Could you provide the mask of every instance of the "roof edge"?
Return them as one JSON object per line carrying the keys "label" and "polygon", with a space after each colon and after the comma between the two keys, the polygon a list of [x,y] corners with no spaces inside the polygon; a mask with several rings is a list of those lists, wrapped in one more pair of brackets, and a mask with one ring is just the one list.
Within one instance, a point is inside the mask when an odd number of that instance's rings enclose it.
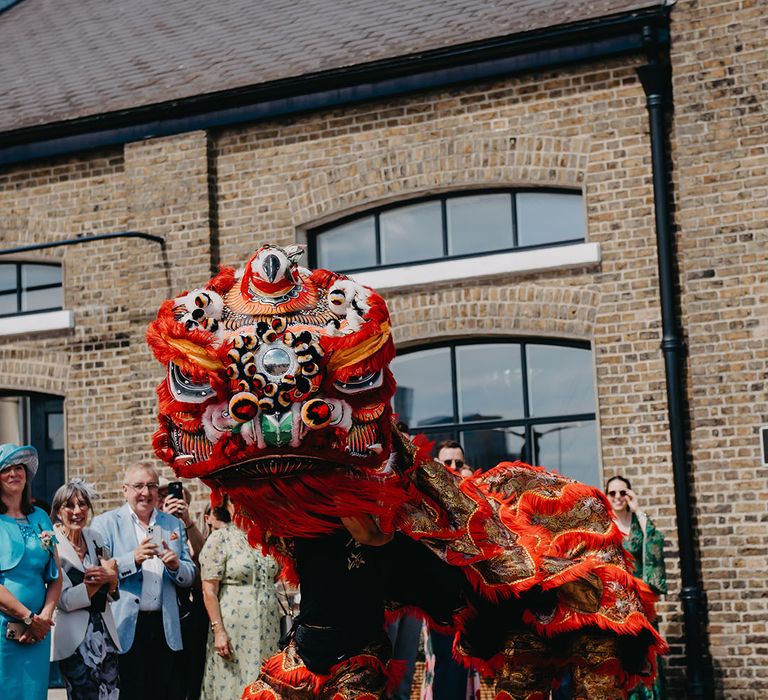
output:
{"label": "roof edge", "polygon": [[0,132],[0,166],[203,129],[218,128],[436,88],[641,52],[647,48],[650,36],[655,46],[666,46],[669,41],[669,7],[662,4],[645,9],[614,15],[364,64],[360,64],[241,88],[149,105],[126,110]]}

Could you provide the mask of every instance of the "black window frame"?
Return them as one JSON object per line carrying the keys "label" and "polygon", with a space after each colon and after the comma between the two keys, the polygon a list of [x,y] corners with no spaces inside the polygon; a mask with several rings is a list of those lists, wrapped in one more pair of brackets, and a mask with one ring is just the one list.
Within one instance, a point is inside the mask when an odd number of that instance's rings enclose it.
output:
{"label": "black window frame", "polygon": [[[591,344],[587,341],[555,339],[532,336],[455,339],[409,347],[398,353],[397,358],[422,351],[448,348],[450,356],[451,391],[453,420],[451,423],[438,423],[427,426],[408,425],[412,435],[423,434],[429,437],[436,434],[449,434],[463,445],[462,434],[466,432],[507,428],[520,427],[524,429],[524,442],[526,452],[521,458],[524,462],[535,464],[538,456],[530,453],[534,444],[532,430],[534,426],[564,423],[594,422],[597,427],[597,387],[593,384],[595,403],[595,411],[590,413],[566,414],[532,417],[530,413],[530,390],[528,378],[528,365],[526,348],[530,345],[561,347],[594,351]],[[524,414],[522,418],[472,421],[462,421],[459,412],[459,389],[456,356],[456,347],[487,345],[517,345],[520,353]],[[596,447],[599,453],[599,434]]]}
{"label": "black window frame", "polygon": [[[8,318],[43,313],[47,313],[64,309],[63,304],[58,306],[29,310],[22,310],[22,299],[25,292],[30,292],[61,288],[63,297],[64,280],[63,279],[63,268],[61,263],[44,261],[17,261],[12,260],[8,261],[0,261],[0,265],[5,266],[14,265],[16,274],[16,290],[0,291],[0,297],[10,296],[15,293],[16,301],[16,311],[9,313],[0,313],[0,318]],[[61,272],[61,281],[57,283],[38,285],[23,287],[22,282],[22,270],[24,266],[33,266],[31,265],[58,268]]]}
{"label": "black window frame", "polygon": [[[491,255],[571,245],[586,241],[585,237],[576,238],[553,242],[520,246],[518,231],[517,194],[529,193],[552,194],[566,194],[580,197],[583,203],[584,196],[582,190],[565,188],[528,187],[468,189],[422,196],[410,199],[400,199],[392,203],[358,212],[308,230],[308,261],[311,268],[319,268],[317,239],[328,231],[357,220],[374,216],[375,258],[376,264],[372,266],[349,268],[332,268],[337,272],[348,274],[377,270],[382,270],[434,263],[439,261],[468,259]],[[513,246],[472,253],[448,255],[448,232],[447,201],[451,199],[491,194],[510,194]],[[443,252],[442,256],[402,262],[381,264],[380,215],[389,211],[427,202],[440,202],[442,225],[442,236]]]}

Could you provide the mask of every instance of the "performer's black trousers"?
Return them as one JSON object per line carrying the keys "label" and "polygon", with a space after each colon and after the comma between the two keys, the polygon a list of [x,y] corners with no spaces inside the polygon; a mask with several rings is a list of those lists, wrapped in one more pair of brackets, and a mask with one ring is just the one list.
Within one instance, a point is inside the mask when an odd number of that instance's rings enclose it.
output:
{"label": "performer's black trousers", "polygon": [[163,627],[162,612],[138,612],[134,641],[129,651],[119,655],[120,687],[120,700],[166,700],[171,693],[171,685],[176,652],[172,651],[166,641]]}

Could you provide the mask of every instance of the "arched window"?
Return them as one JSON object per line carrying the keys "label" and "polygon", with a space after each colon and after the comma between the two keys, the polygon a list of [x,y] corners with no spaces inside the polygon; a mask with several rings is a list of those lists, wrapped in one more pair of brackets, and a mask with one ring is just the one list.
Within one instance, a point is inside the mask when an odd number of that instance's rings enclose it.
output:
{"label": "arched window", "polygon": [[585,219],[583,199],[579,192],[547,190],[506,190],[464,192],[400,203],[346,218],[310,232],[310,261],[313,266],[346,272],[397,266],[485,254],[582,242],[585,237]]}
{"label": "arched window", "polygon": [[563,474],[594,485],[600,484],[592,358],[590,347],[558,344],[536,339],[512,342],[456,343],[407,352],[395,358],[392,367],[398,386],[394,401],[395,412],[408,424],[412,434],[424,433],[432,440],[454,439],[462,442],[467,463],[474,468],[488,469],[501,461],[521,460],[557,470]]}
{"label": "arched window", "polygon": [[60,264],[46,263],[2,262],[0,266],[0,316],[9,316],[59,310],[63,308],[62,268]]}

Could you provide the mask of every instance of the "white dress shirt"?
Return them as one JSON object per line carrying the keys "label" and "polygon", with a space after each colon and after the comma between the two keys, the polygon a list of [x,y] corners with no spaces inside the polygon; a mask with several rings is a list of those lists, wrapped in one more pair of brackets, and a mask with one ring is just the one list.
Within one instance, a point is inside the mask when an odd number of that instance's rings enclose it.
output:
{"label": "white dress shirt", "polygon": [[[142,562],[141,568],[142,574],[142,584],[139,608],[140,611],[160,611],[162,607],[162,579],[165,566],[159,557],[153,557]],[[131,516],[136,534],[137,540],[140,544],[148,536],[147,530],[131,509]],[[150,520],[149,526],[155,525],[157,511],[153,510]]]}

